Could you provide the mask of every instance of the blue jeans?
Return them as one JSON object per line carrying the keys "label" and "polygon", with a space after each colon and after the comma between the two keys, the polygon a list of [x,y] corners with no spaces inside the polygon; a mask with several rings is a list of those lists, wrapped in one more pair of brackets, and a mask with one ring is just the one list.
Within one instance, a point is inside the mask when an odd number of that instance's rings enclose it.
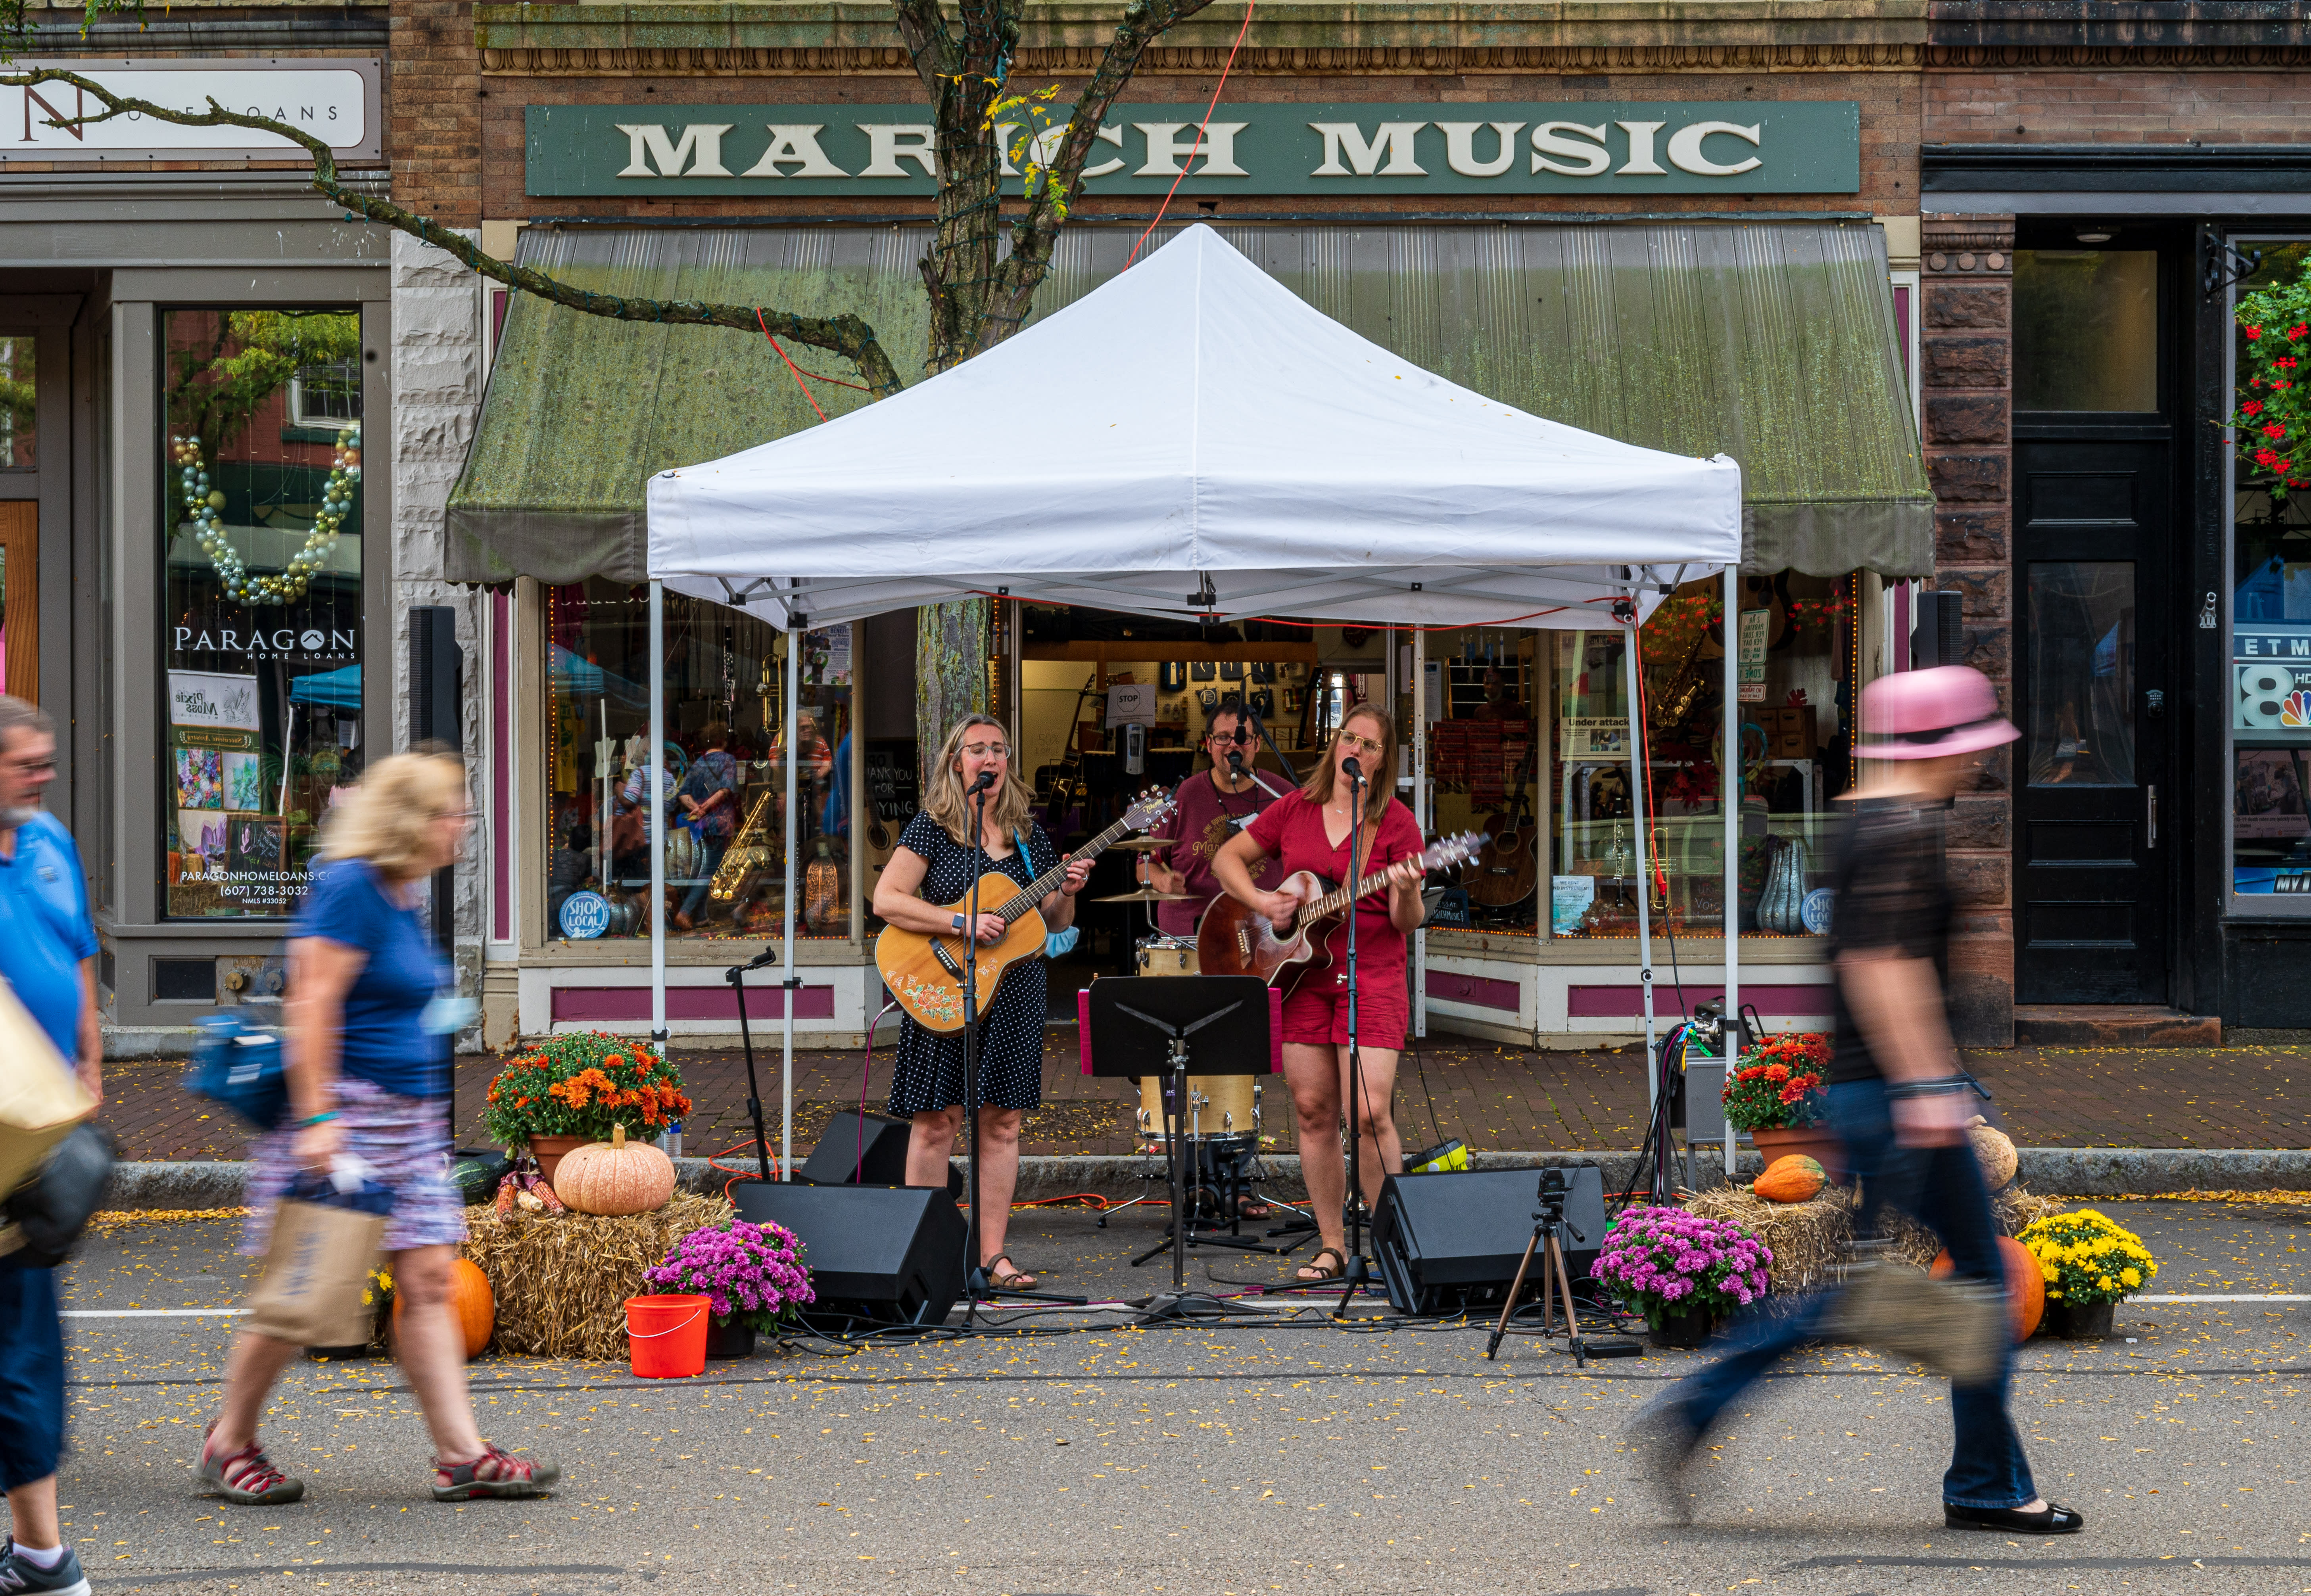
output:
{"label": "blue jeans", "polygon": [[701,837],[702,857],[699,878],[687,893],[677,911],[685,916],[693,916],[707,900],[711,885],[711,879],[730,846],[731,838]]}
{"label": "blue jeans", "polygon": [[0,1489],[13,1490],[55,1475],[63,1441],[65,1365],[53,1269],[25,1268],[0,1260],[0,1347],[7,1349],[0,1360]]}
{"label": "blue jeans", "polygon": [[[1855,1234],[1871,1234],[1880,1202],[1892,1199],[1943,1239],[1959,1275],[2002,1282],[2004,1272],[1987,1195],[1970,1143],[1932,1148],[1897,1148],[1884,1084],[1875,1079],[1835,1085],[1828,1093],[1830,1122],[1845,1144],[1850,1166],[1862,1184],[1864,1200]],[[1944,1477],[1943,1499],[1951,1505],[2001,1509],[2019,1506],[2037,1495],[2019,1436],[2007,1412],[2012,1358],[2010,1345],[1991,1381],[1952,1388],[1950,1408],[1956,1432],[1953,1459]],[[1821,1292],[1786,1315],[1754,1311],[1735,1322],[1728,1339],[1732,1350],[1675,1387],[1671,1394],[1696,1428],[1705,1432],[1720,1412],[1785,1354],[1816,1339],[1832,1295]]]}

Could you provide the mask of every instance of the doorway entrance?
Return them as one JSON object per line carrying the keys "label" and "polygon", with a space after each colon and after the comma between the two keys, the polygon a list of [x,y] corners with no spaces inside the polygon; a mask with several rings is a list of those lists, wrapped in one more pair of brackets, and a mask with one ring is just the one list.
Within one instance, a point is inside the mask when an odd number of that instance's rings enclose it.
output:
{"label": "doorway entrance", "polygon": [[39,700],[39,597],[37,501],[0,501],[0,691],[36,703]]}
{"label": "doorway entrance", "polygon": [[2161,799],[2172,794],[2167,752],[2171,681],[2162,599],[2168,590],[2168,453],[2165,442],[2029,442],[2017,446],[2016,718],[2025,735],[2014,753],[2018,1004],[2166,1004],[2169,999],[2169,862],[2176,851],[2160,822]]}

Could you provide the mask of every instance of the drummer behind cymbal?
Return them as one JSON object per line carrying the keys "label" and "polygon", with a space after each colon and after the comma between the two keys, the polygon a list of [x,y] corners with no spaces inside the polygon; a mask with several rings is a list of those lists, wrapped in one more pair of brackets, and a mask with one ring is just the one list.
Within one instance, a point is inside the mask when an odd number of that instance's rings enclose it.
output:
{"label": "drummer behind cymbal", "polygon": [[[1206,773],[1190,775],[1177,789],[1175,811],[1150,834],[1175,843],[1159,860],[1156,855],[1139,853],[1139,880],[1161,892],[1188,894],[1189,901],[1156,903],[1157,928],[1167,936],[1193,938],[1202,912],[1224,890],[1211,873],[1211,863],[1222,847],[1278,796],[1251,767],[1250,737],[1239,700],[1231,699],[1209,717],[1203,746],[1212,763]],[[1253,880],[1263,891],[1274,891],[1282,878],[1279,860],[1272,857],[1263,860]]]}

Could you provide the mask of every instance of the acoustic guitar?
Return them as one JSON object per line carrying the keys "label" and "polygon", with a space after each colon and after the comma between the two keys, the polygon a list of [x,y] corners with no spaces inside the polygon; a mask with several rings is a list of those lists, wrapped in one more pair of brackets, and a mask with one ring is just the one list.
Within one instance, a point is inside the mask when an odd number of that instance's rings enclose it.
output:
{"label": "acoustic guitar", "polygon": [[1486,908],[1504,909],[1522,903],[1532,894],[1538,881],[1538,834],[1530,813],[1531,785],[1537,776],[1539,742],[1538,737],[1520,775],[1516,798],[1509,812],[1489,817],[1485,827],[1487,837],[1473,868],[1465,875],[1462,884],[1471,902]]}
{"label": "acoustic guitar", "polygon": [[[1343,929],[1348,907],[1385,883],[1387,866],[1347,887],[1333,888],[1330,882],[1308,871],[1296,872],[1276,889],[1303,899],[1290,930],[1279,932],[1269,917],[1225,894],[1214,900],[1201,917],[1198,931],[1198,969],[1202,975],[1254,976],[1289,993],[1304,981],[1345,961],[1345,940],[1335,934]],[[1423,871],[1449,868],[1473,857],[1487,840],[1482,833],[1468,832],[1435,841],[1419,856]]]}
{"label": "acoustic guitar", "polygon": [[[886,988],[908,1015],[927,1029],[942,1033],[959,1032],[964,1025],[964,978],[971,939],[967,935],[930,935],[887,925],[876,938],[876,963]],[[979,913],[1000,916],[1007,927],[1000,942],[979,946],[976,963],[977,1007],[982,1015],[998,982],[1013,964],[1042,955],[1048,932],[1037,905],[1064,885],[1065,863],[1021,887],[1011,876],[993,870],[981,876],[977,890]],[[1148,789],[1119,820],[1074,851],[1074,858],[1090,859],[1129,833],[1147,831],[1172,814],[1176,805],[1168,792]],[[950,914],[970,914],[971,893],[941,908]]]}

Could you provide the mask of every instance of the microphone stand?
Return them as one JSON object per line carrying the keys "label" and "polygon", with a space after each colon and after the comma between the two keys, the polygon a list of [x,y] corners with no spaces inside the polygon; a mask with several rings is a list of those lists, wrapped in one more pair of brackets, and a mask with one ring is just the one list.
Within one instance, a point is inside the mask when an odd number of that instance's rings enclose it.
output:
{"label": "microphone stand", "polygon": [[[1350,1102],[1347,1106],[1348,1146],[1344,1215],[1347,1229],[1347,1255],[1343,1267],[1344,1291],[1332,1317],[1344,1320],[1348,1303],[1370,1278],[1361,1244],[1361,1111],[1365,1103],[1359,1054],[1357,903],[1353,899],[1347,907],[1347,947],[1346,959]],[[1358,878],[1363,797],[1365,782],[1360,764],[1351,759],[1351,829],[1349,838],[1349,879],[1352,886]]]}
{"label": "microphone stand", "polygon": [[[763,1120],[746,1001],[745,974],[775,962],[781,956],[778,950],[766,947],[757,957],[746,964],[726,969],[725,979],[733,988],[740,1026],[748,1086],[746,1109],[756,1138],[759,1178],[768,1183],[772,1178],[767,1153],[767,1136]],[[795,990],[789,986],[784,999],[789,1003],[795,1001]]]}
{"label": "microphone stand", "polygon": [[1299,780],[1292,765],[1274,742],[1259,713],[1251,706],[1249,696],[1240,701],[1243,718],[1241,724],[1249,724],[1260,741],[1277,759],[1280,768],[1293,786],[1298,786]]}
{"label": "microphone stand", "polygon": [[976,981],[979,944],[979,884],[987,864],[983,841],[985,788],[982,784],[973,789],[972,875],[966,928],[967,936],[962,972],[964,1015],[963,1067],[964,1106],[970,1142],[967,1190],[970,1216],[966,1229],[969,1250],[966,1272],[967,1292],[964,1325],[972,1325],[986,1284],[979,1234],[981,1216],[980,1195],[981,1156],[979,1083],[979,1014]]}

